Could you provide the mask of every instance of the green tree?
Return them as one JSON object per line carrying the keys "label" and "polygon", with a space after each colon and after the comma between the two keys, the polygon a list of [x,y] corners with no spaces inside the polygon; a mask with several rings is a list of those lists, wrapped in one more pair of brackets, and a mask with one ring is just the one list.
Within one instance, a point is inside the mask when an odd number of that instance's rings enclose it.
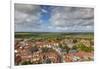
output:
{"label": "green tree", "polygon": [[90,47],[85,46],[85,45],[81,43],[76,46],[78,50],[85,51],[86,52],[90,52],[94,50],[93,47],[90,46]]}
{"label": "green tree", "polygon": [[20,64],[24,65],[33,64],[29,61],[25,61]]}

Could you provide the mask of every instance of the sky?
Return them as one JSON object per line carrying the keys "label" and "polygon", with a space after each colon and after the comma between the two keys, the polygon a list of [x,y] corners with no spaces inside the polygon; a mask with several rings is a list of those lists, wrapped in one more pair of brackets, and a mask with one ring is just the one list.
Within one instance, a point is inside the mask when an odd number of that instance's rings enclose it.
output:
{"label": "sky", "polygon": [[15,32],[94,32],[94,10],[93,8],[81,7],[75,7],[63,6],[59,6],[45,5],[41,5],[25,4],[20,4],[16,3],[14,6],[14,20]]}

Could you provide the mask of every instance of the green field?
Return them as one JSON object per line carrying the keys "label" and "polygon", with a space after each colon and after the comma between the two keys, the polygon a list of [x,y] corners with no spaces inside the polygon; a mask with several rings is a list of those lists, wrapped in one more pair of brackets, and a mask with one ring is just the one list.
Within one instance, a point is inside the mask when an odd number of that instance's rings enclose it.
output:
{"label": "green field", "polygon": [[87,32],[89,33],[66,33],[52,32],[16,32],[15,34],[15,38],[30,38],[35,39],[39,38],[40,39],[53,38],[60,38],[58,39],[63,38],[89,38],[93,39],[94,37],[94,33],[89,32],[91,33]]}

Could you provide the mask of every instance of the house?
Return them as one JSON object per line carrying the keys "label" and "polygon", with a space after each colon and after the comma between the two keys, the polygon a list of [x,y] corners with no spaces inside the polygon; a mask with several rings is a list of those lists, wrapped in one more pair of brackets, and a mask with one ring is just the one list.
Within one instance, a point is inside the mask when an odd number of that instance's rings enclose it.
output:
{"label": "house", "polygon": [[83,52],[84,51],[80,51],[75,53],[70,53],[63,55],[65,56],[64,60],[67,62],[72,62],[79,61],[83,61],[92,60],[93,58],[93,53]]}

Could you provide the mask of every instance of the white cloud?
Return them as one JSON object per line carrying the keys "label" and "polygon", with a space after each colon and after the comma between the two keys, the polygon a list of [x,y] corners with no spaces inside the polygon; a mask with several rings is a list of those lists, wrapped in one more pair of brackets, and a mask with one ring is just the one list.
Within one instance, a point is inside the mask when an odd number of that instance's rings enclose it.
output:
{"label": "white cloud", "polygon": [[[14,13],[15,17],[14,19],[15,23],[15,31],[23,31],[23,29],[26,30],[32,29],[30,30],[34,29],[40,25],[39,21],[40,17],[40,6],[35,6],[34,4],[34,6],[30,4],[15,4],[15,15]],[[34,28],[31,28],[32,27]]]}
{"label": "white cloud", "polygon": [[61,31],[66,30],[68,30],[68,27],[56,27],[56,29]]}
{"label": "white cloud", "polygon": [[[93,33],[94,25],[94,9],[92,8],[71,7],[57,6],[52,6],[48,8],[51,8],[50,12],[49,12],[45,9],[41,8],[40,5],[23,4],[15,4],[15,10],[14,15],[15,15],[14,19],[15,23],[15,31],[21,31],[19,32],[26,31],[24,32],[31,31],[43,31],[41,32],[45,31],[62,32],[60,31],[64,32],[62,31],[67,32],[80,32],[85,31],[83,32],[87,31],[85,32],[92,31]],[[41,16],[41,12],[45,13],[50,13],[51,16],[47,24],[42,21]],[[45,26],[44,24],[48,25],[50,26]]]}
{"label": "white cloud", "polygon": [[44,13],[48,13],[48,11],[44,9],[42,9],[40,10]]}
{"label": "white cloud", "polygon": [[[57,6],[59,7],[54,7],[51,14],[51,18],[50,21],[53,27],[54,25],[55,29],[56,27],[60,30],[63,29],[61,30],[68,31],[93,31],[94,21],[94,9],[92,8],[83,8],[79,7],[81,8],[77,7],[61,7]],[[87,29],[87,26],[91,26],[89,27]]]}

